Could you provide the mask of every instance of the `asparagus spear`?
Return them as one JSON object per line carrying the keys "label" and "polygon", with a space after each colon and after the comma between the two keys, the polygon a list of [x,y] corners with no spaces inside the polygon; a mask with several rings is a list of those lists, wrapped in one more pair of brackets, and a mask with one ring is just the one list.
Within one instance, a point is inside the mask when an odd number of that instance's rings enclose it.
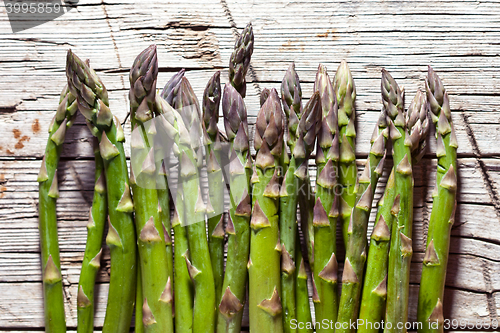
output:
{"label": "asparagus spear", "polygon": [[144,333],[143,316],[143,310],[141,306],[136,306],[143,303],[142,280],[141,268],[139,255],[137,258],[137,269],[136,276],[137,274],[136,285],[135,319],[134,332],[137,333]]}
{"label": "asparagus spear", "polygon": [[[280,196],[280,220],[279,225],[282,250],[281,279],[282,296],[283,318],[283,332],[296,332],[297,330],[291,328],[291,322],[296,319],[296,264],[295,260],[296,254],[296,216],[299,185],[300,178],[294,174],[298,172],[297,163],[300,163],[293,154],[297,141],[299,118],[302,112],[302,92],[299,79],[293,62],[288,69],[282,81],[281,88],[281,93],[283,106],[288,124],[287,129],[287,143],[292,153],[292,157],[283,180]],[[304,150],[300,151],[300,146],[296,151],[303,154]],[[316,93],[316,105],[318,102],[319,97]],[[282,154],[288,154],[285,149]],[[305,148],[303,144],[304,143],[302,139],[302,148]]]}
{"label": "asparagus spear", "polygon": [[57,111],[49,128],[49,136],[37,181],[39,182],[39,227],[42,262],[42,276],[44,295],[45,323],[46,332],[66,332],[64,305],[57,230],[56,201],[59,196],[57,176],[57,168],[67,128],[72,125],[77,106],[75,99],[66,86],[61,94]]}
{"label": "asparagus spear", "polygon": [[198,101],[190,84],[186,77],[182,77],[178,91],[173,103],[174,108],[179,111],[186,128],[189,128],[190,146],[180,145],[180,157],[181,179],[184,196],[184,211],[187,229],[190,257],[191,261],[187,260],[188,269],[193,280],[195,289],[193,313],[193,332],[213,332],[216,320],[216,312],[215,287],[211,262],[206,234],[205,218],[206,206],[203,200],[200,184],[199,169],[202,162],[201,152],[202,136],[201,114]]}
{"label": "asparagus spear", "polygon": [[207,165],[208,185],[209,197],[210,205],[206,205],[213,208],[213,212],[208,212],[208,231],[209,249],[214,277],[216,300],[221,296],[224,271],[224,242],[223,225],[224,195],[224,185],[221,166],[221,137],[217,125],[219,117],[219,108],[221,96],[220,73],[218,70],[208,82],[203,95],[203,101],[202,105],[203,111],[204,130],[206,139],[207,151],[207,156],[206,161]]}
{"label": "asparagus spear", "polygon": [[336,95],[338,106],[338,116],[339,138],[340,151],[339,170],[339,182],[342,188],[342,193],[340,201],[340,212],[342,219],[342,227],[344,243],[347,251],[348,245],[348,230],[351,218],[351,214],[357,201],[357,192],[356,188],[357,178],[357,170],[355,152],[355,144],[354,140],[356,136],[355,125],[355,102],[356,94],[355,87],[351,73],[346,62],[342,61],[336,72],[334,79],[334,90]]}
{"label": "asparagus spear", "polygon": [[392,170],[387,182],[383,198],[379,201],[376,219],[376,224],[371,235],[370,244],[368,253],[366,273],[363,288],[359,318],[362,322],[358,328],[358,332],[368,332],[377,333],[376,324],[381,322],[385,314],[385,310],[387,291],[387,271],[390,242],[390,238],[394,215],[397,215],[399,207],[399,197],[395,199],[395,193],[394,170]]}
{"label": "asparagus spear", "polygon": [[230,199],[230,205],[228,225],[226,229],[228,236],[227,259],[223,287],[223,295],[219,295],[217,333],[228,332],[239,333],[241,329],[241,323],[246,294],[247,266],[250,243],[250,226],[251,202],[250,195],[251,191],[250,182],[250,177],[252,170],[252,163],[249,151],[247,116],[247,111],[242,97],[232,85],[226,85],[224,90],[223,103],[224,124],[230,144],[231,161],[229,165]]}
{"label": "asparagus spear", "polygon": [[431,117],[436,126],[437,144],[436,154],[438,159],[436,190],[433,195],[434,199],[429,225],[426,248],[423,264],[419,296],[417,317],[423,328],[420,332],[443,332],[443,299],[451,229],[454,222],[456,203],[457,179],[457,152],[458,145],[452,119],[448,96],[438,75],[429,66],[426,84],[427,99],[430,105]]}
{"label": "asparagus spear", "polygon": [[412,252],[412,243],[411,238],[413,214],[413,182],[411,162],[411,143],[406,127],[403,94],[396,82],[387,71],[382,70],[382,81],[381,85],[383,105],[388,115],[390,130],[390,135],[393,145],[393,158],[394,162],[396,194],[400,196],[400,209],[393,223],[389,256],[387,296],[386,321],[391,328],[386,326],[384,331],[388,332],[397,331],[397,323],[405,323],[407,319],[408,299],[408,288],[405,284],[406,279],[404,267],[410,263]]}
{"label": "asparagus spear", "polygon": [[248,24],[236,41],[233,52],[230,59],[229,66],[229,80],[231,84],[240,94],[244,99],[246,95],[246,74],[250,65],[251,56],[253,52],[254,40],[253,29],[251,23]]}
{"label": "asparagus spear", "polygon": [[[291,328],[291,323],[296,317],[295,288],[296,284],[295,277],[296,264],[295,260],[297,228],[297,208],[300,182],[306,179],[308,164],[308,159],[313,149],[321,123],[321,105],[319,93],[315,92],[306,106],[302,111],[300,82],[293,63],[286,73],[281,86],[283,104],[288,123],[287,142],[291,152],[291,158],[282,184],[280,195],[280,233],[282,249],[281,281],[282,291],[283,317],[284,332],[291,332],[296,331]],[[282,154],[287,154],[285,150]]]}
{"label": "asparagus spear", "polygon": [[311,185],[311,181],[309,171],[307,171],[306,177],[300,184],[300,189],[298,201],[300,209],[300,226],[303,233],[304,239],[306,246],[306,256],[308,260],[310,266],[313,267],[314,263],[314,229],[313,222],[314,218],[313,213],[313,208],[315,204],[315,195],[312,189]]}
{"label": "asparagus spear", "polygon": [[[177,191],[175,195],[173,194],[175,201],[174,215],[172,221],[172,227],[174,234],[174,280],[175,328],[176,332],[183,333],[191,333],[193,329],[193,287],[186,263],[186,259],[189,259],[189,247],[186,227],[187,223],[185,218],[184,209],[184,197],[181,178],[181,169],[179,168],[178,174]],[[190,140],[187,128],[185,126],[180,114],[170,106],[164,98],[157,96],[156,101],[157,121],[159,125],[159,133],[166,134],[165,142],[172,142],[172,149],[178,160],[181,154],[180,147],[181,141],[190,146]],[[172,77],[166,85],[162,93],[173,104],[178,92],[178,86],[184,74],[184,70],[182,70]]]}
{"label": "asparagus spear", "polygon": [[353,209],[347,231],[346,248],[346,256],[342,281],[342,290],[340,301],[338,321],[343,329],[337,330],[343,332],[354,332],[353,327],[349,323],[355,322],[358,317],[358,311],[360,306],[360,302],[362,282],[367,253],[367,232],[368,222],[371,210],[373,196],[379,179],[382,173],[385,159],[386,143],[386,137],[388,137],[388,130],[386,130],[385,113],[383,110],[375,131],[377,135],[375,140],[373,141],[363,174],[360,176],[356,191],[356,203]]}
{"label": "asparagus spear", "polygon": [[[162,221],[163,230],[166,248],[166,256],[167,266],[166,264],[167,275],[170,280],[170,287],[172,288],[173,281],[174,276],[173,267],[173,252],[171,234],[171,227],[170,194],[168,184],[167,174],[166,167],[164,161],[160,162],[162,163],[158,163],[158,167],[162,169],[159,175],[161,184],[165,184],[161,188],[159,187],[157,191],[158,195],[160,220]],[[174,315],[173,310],[174,311],[172,303],[172,310],[171,308],[172,315]]]}
{"label": "asparagus spear", "polygon": [[409,280],[412,249],[413,195],[412,152],[423,151],[423,142],[428,131],[427,110],[427,103],[423,94],[418,91],[406,114],[404,110],[403,96],[396,82],[387,71],[382,70],[382,95],[384,107],[389,117],[390,134],[393,144],[393,156],[395,173],[396,197],[400,196],[399,209],[395,218],[391,232],[391,241],[389,257],[387,297],[386,322],[391,324],[386,325],[385,332],[405,331],[404,324],[402,329],[396,323],[406,323],[408,316],[408,310]]}
{"label": "asparagus spear", "polygon": [[182,78],[184,77],[185,71],[186,70],[182,69],[179,72],[172,76],[165,86],[164,87],[160,96],[170,105],[173,106],[174,104],[174,100],[176,99]]}
{"label": "asparagus spear", "polygon": [[257,117],[254,144],[257,153],[254,172],[252,179],[253,186],[251,228],[250,258],[248,263],[249,275],[249,297],[250,331],[255,333],[260,332],[268,332],[279,333],[283,332],[282,309],[280,298],[280,252],[281,248],[279,238],[279,192],[278,171],[279,161],[283,146],[284,124],[284,119],[277,91],[273,88],[268,98],[260,110]]}
{"label": "asparagus spear", "polygon": [[[314,242],[313,250],[314,255],[313,274],[313,299],[315,307],[316,322],[336,322],[338,309],[337,280],[336,237],[336,231],[338,212],[338,199],[335,194],[335,187],[337,183],[337,168],[339,157],[339,149],[337,117],[337,100],[330,79],[324,66],[319,65],[314,86],[314,90],[319,92],[321,98],[322,116],[322,126],[318,136],[316,159],[317,170],[316,191],[316,199],[313,210]],[[332,331],[323,325],[319,325],[318,332],[325,332]]]}
{"label": "asparagus spear", "polygon": [[140,264],[143,298],[138,306],[142,305],[142,322],[145,332],[173,332],[171,282],[169,280],[167,254],[165,247],[165,236],[162,221],[160,217],[158,194],[156,186],[156,172],[154,137],[156,133],[156,127],[153,121],[156,93],[156,83],[158,68],[156,46],[152,45],[138,55],[130,71],[129,79],[131,87],[129,91],[131,115],[131,122],[133,130],[131,142],[132,157],[131,161],[134,172],[134,180],[131,184],[135,202],[135,218]]}
{"label": "asparagus spear", "polygon": [[[189,256],[189,247],[187,235],[186,224],[183,201],[184,200],[181,182],[178,182],[174,214],[172,221],[172,226],[174,233],[174,243],[175,248],[174,255],[174,291],[175,313],[175,326],[176,332],[183,333],[191,333],[193,325],[193,300],[194,294],[193,286],[186,263]],[[180,180],[180,172],[179,177]]]}
{"label": "asparagus spear", "polygon": [[107,215],[107,204],[106,189],[103,160],[100,154],[98,140],[94,137],[95,175],[95,183],[92,207],[89,214],[89,222],[87,225],[87,242],[79,281],[77,301],[78,324],[77,329],[77,333],[89,333],[93,332],[94,324],[94,288],[96,276],[99,270],[102,251],[101,247]]}
{"label": "asparagus spear", "polygon": [[78,108],[86,119],[92,133],[100,140],[100,152],[104,162],[109,214],[109,229],[106,241],[111,250],[111,274],[106,315],[103,327],[103,332],[125,332],[129,331],[135,299],[136,275],[136,239],[132,214],[134,206],[130,194],[126,159],[123,147],[124,135],[123,130],[117,118],[113,116],[109,108],[109,103],[106,89],[95,72],[70,51],[68,52],[66,72],[70,91],[76,97]]}
{"label": "asparagus spear", "polygon": [[300,246],[300,240],[297,233],[296,261],[299,263],[299,268],[295,270],[296,278],[296,315],[297,323],[301,323],[303,324],[298,326],[297,331],[299,333],[313,333],[312,327],[307,327],[307,323],[312,323],[312,317],[310,308],[308,291],[307,284],[307,280],[308,278],[302,253],[302,250]]}

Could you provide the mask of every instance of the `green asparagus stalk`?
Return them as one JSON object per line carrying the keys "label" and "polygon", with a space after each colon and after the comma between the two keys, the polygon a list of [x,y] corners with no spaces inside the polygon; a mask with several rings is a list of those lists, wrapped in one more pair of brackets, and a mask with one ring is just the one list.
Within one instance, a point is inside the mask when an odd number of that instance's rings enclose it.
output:
{"label": "green asparagus stalk", "polygon": [[[313,323],[312,318],[307,285],[307,279],[313,280],[311,274],[307,274],[306,265],[313,266],[314,260],[313,243],[314,245],[314,230],[313,223],[314,217],[313,213],[314,201],[314,194],[311,187],[309,171],[307,169],[306,177],[300,184],[299,196],[300,218],[300,225],[305,243],[305,253],[300,245],[300,239],[297,239],[296,251],[297,255],[296,262],[299,262],[299,269],[295,271],[297,275],[296,285],[297,323]],[[301,329],[300,325],[297,330],[300,333],[313,333],[313,328],[305,326]],[[308,263],[304,259],[304,255],[308,259]]]}
{"label": "green asparagus stalk", "polygon": [[[161,173],[159,175],[161,184],[165,184],[157,190],[160,210],[159,212],[163,227],[165,243],[166,247],[166,254],[167,266],[166,264],[167,275],[171,282],[171,289],[174,280],[173,271],[173,251],[172,244],[171,233],[170,198],[170,194],[168,184],[167,174],[166,167],[164,161],[160,162],[162,163],[158,163],[158,167],[162,169]],[[172,304],[172,316],[174,310]]]}
{"label": "green asparagus stalk", "polygon": [[[140,260],[139,256],[137,256],[137,269],[136,292],[136,300],[135,305],[139,304],[140,305],[143,301],[142,282],[142,278]],[[136,306],[135,309],[135,318],[134,333],[144,333],[143,316],[142,306]]]}
{"label": "green asparagus stalk", "polygon": [[66,85],[61,94],[57,111],[49,128],[49,136],[43,160],[37,180],[39,184],[39,227],[42,264],[42,276],[44,295],[45,325],[46,332],[65,332],[66,328],[60,259],[57,229],[56,201],[59,196],[57,174],[57,169],[62,148],[65,138],[66,130],[72,125],[77,109],[77,103]]}
{"label": "green asparagus stalk", "polygon": [[339,182],[342,188],[342,193],[340,201],[340,212],[342,219],[342,227],[344,243],[347,251],[348,243],[348,230],[351,218],[351,214],[356,204],[358,193],[356,188],[357,178],[357,170],[355,152],[355,139],[356,135],[355,124],[355,102],[356,94],[355,87],[351,73],[346,62],[342,61],[336,72],[334,80],[334,90],[336,95],[338,106],[338,116],[339,138],[340,151],[339,170]]}
{"label": "green asparagus stalk", "polygon": [[253,29],[251,23],[248,24],[236,41],[233,52],[230,59],[229,66],[229,80],[231,84],[240,94],[244,99],[246,95],[246,76],[250,63],[252,52],[253,54],[254,40]]}
{"label": "green asparagus stalk", "polygon": [[379,179],[383,171],[386,149],[386,139],[388,135],[385,119],[385,113],[383,110],[376,129],[377,138],[373,141],[363,174],[359,178],[356,193],[356,204],[352,212],[349,225],[347,230],[346,249],[346,256],[342,281],[342,291],[340,299],[338,322],[342,324],[338,332],[353,332],[355,331],[350,324],[358,319],[358,311],[359,311],[364,269],[367,256],[367,234],[368,222],[371,211],[373,196]]}
{"label": "green asparagus stalk", "polygon": [[[296,214],[298,202],[299,177],[294,174],[299,172],[296,163],[300,163],[293,154],[297,141],[299,118],[302,112],[302,92],[299,79],[292,62],[286,73],[281,85],[281,93],[283,106],[288,124],[287,129],[287,143],[292,154],[283,182],[280,193],[280,221],[279,225],[282,250],[281,278],[283,317],[283,331],[286,333],[297,332],[297,330],[292,328],[291,323],[296,319],[296,264],[295,260],[296,254]],[[302,139],[301,146],[296,150],[299,154],[304,152],[304,143]],[[319,97],[316,93],[316,104],[318,103]],[[281,154],[287,154],[286,148]]]}
{"label": "green asparagus stalk", "polygon": [[135,201],[135,220],[139,252],[143,299],[138,306],[142,305],[142,322],[145,332],[173,332],[171,282],[169,278],[164,228],[160,216],[158,194],[156,186],[156,171],[154,138],[156,131],[156,127],[153,121],[156,95],[156,83],[158,68],[156,46],[152,45],[141,53],[135,60],[130,72],[129,78],[131,87],[129,93],[130,101],[132,132],[131,142],[132,158],[131,163],[134,170],[134,178],[132,183],[132,189]]}
{"label": "green asparagus stalk", "polygon": [[[296,285],[295,276],[296,265],[295,256],[296,252],[297,220],[297,209],[300,183],[306,179],[308,164],[308,159],[314,147],[316,137],[321,125],[321,103],[318,91],[312,97],[306,106],[302,111],[300,82],[293,63],[286,73],[281,86],[283,104],[288,123],[287,130],[287,143],[290,149],[291,157],[283,182],[280,193],[280,233],[282,249],[281,282],[282,289],[283,323],[285,332],[295,332],[290,323],[296,319],[295,289]],[[282,154],[287,154],[285,150]]]}
{"label": "green asparagus stalk", "polygon": [[181,179],[184,196],[184,212],[187,225],[187,231],[189,246],[190,260],[186,259],[189,273],[194,283],[193,332],[214,332],[216,317],[216,307],[215,286],[211,261],[206,234],[205,217],[206,208],[201,191],[199,169],[202,162],[201,152],[202,122],[200,109],[198,101],[190,84],[186,77],[182,77],[177,95],[174,99],[173,106],[179,112],[184,123],[188,129],[191,141],[189,145],[180,145],[180,157]]}
{"label": "green asparagus stalk", "polygon": [[99,270],[102,251],[101,247],[107,215],[107,204],[106,189],[103,160],[100,154],[98,141],[94,137],[95,175],[95,183],[93,201],[89,216],[89,222],[87,225],[87,241],[79,282],[77,300],[78,323],[77,330],[78,333],[89,333],[93,332],[94,324],[94,288],[96,276]]}
{"label": "green asparagus stalk", "polygon": [[406,323],[408,311],[408,294],[409,284],[404,283],[407,279],[404,267],[410,264],[412,253],[412,243],[411,238],[413,214],[413,182],[411,160],[411,143],[406,127],[403,94],[396,82],[387,71],[382,70],[382,81],[381,85],[383,105],[389,117],[390,135],[393,145],[393,156],[395,175],[396,196],[400,196],[400,209],[393,223],[389,257],[386,314],[386,322],[391,324],[386,325],[385,332],[398,332],[397,323]]}
{"label": "green asparagus stalk", "polygon": [[129,188],[129,183],[125,153],[123,148],[124,136],[123,130],[117,118],[113,116],[109,108],[109,103],[106,89],[95,72],[70,51],[68,53],[66,71],[69,89],[76,98],[79,110],[86,119],[91,132],[100,140],[100,151],[104,164],[108,202],[109,224],[109,229],[106,241],[111,250],[111,273],[107,309],[102,332],[129,332],[135,299],[136,275],[136,239],[132,214],[134,208]]}
{"label": "green asparagus stalk", "polygon": [[284,117],[277,91],[273,88],[268,98],[260,110],[257,117],[254,141],[254,145],[257,152],[254,173],[251,180],[253,185],[251,228],[250,258],[248,263],[249,277],[249,298],[250,332],[256,333],[260,332],[283,333],[282,310],[280,298],[280,252],[281,248],[279,237],[279,196],[280,188],[278,179],[279,175],[280,155],[282,154],[284,130]]}
{"label": "green asparagus stalk", "polygon": [[[337,274],[338,266],[336,256],[336,230],[338,214],[338,198],[335,193],[335,187],[337,183],[337,167],[339,159],[339,144],[337,119],[337,100],[330,79],[324,66],[319,64],[313,91],[319,91],[321,99],[322,115],[322,126],[318,136],[316,159],[317,170],[316,191],[316,199],[313,210],[314,241],[313,252],[314,257],[313,272],[313,301],[315,306],[316,322],[320,323],[329,322],[336,323],[338,308]],[[320,325],[316,332],[330,332],[328,325]]]}
{"label": "green asparagus stalk", "polygon": [[382,95],[384,107],[389,117],[390,134],[393,144],[393,156],[395,173],[396,195],[400,199],[398,212],[395,218],[391,232],[391,241],[389,257],[387,295],[386,323],[385,332],[404,332],[405,328],[397,323],[406,323],[408,317],[408,306],[410,269],[412,249],[413,195],[412,152],[417,152],[418,156],[423,150],[425,137],[428,131],[427,110],[427,103],[424,94],[418,91],[407,112],[404,112],[403,96],[396,82],[387,71],[383,70],[382,75]]}
{"label": "green asparagus stalk", "polygon": [[313,208],[315,204],[315,195],[312,189],[311,185],[311,181],[309,171],[307,171],[306,177],[300,184],[299,198],[300,216],[300,227],[303,233],[304,239],[306,246],[306,256],[308,260],[310,267],[313,267],[314,263],[314,227],[313,222],[314,218],[313,213]]}
{"label": "green asparagus stalk", "polygon": [[189,247],[187,235],[183,201],[182,185],[180,182],[177,189],[176,202],[174,216],[172,220],[172,226],[174,233],[174,244],[175,248],[174,255],[174,291],[175,313],[175,326],[176,332],[183,333],[189,333],[193,331],[193,308],[194,290],[192,281],[189,274],[188,268],[186,265],[186,259],[189,259]]}
{"label": "green asparagus stalk", "polygon": [[399,207],[399,197],[395,200],[395,193],[394,170],[392,170],[387,182],[384,194],[378,205],[378,209],[376,219],[376,223],[371,235],[370,244],[368,253],[366,273],[364,283],[359,317],[361,324],[358,328],[358,332],[368,332],[377,333],[384,315],[386,307],[388,258],[389,252],[391,231],[394,217],[398,213]]}
{"label": "green asparagus stalk", "polygon": [[418,332],[443,332],[444,319],[443,314],[443,299],[451,229],[454,222],[456,206],[457,176],[457,152],[458,145],[452,119],[448,96],[438,75],[429,66],[426,84],[426,90],[431,112],[431,118],[436,125],[437,147],[436,153],[438,160],[436,190],[433,194],[434,201],[429,223],[426,250],[423,262],[422,275],[418,303],[418,311],[417,315],[418,321],[422,323],[422,329]]}
{"label": "green asparagus stalk", "polygon": [[296,331],[299,333],[313,333],[313,329],[311,326],[313,322],[312,319],[311,310],[309,302],[309,297],[307,285],[307,281],[308,277],[300,245],[300,240],[297,233],[296,261],[299,263],[299,268],[295,270],[296,278],[296,317],[298,326]]}
{"label": "green asparagus stalk", "polygon": [[228,224],[226,228],[228,239],[226,269],[223,286],[223,295],[219,295],[217,333],[227,332],[239,333],[241,329],[241,324],[246,294],[247,266],[250,244],[250,234],[251,194],[250,179],[252,171],[252,163],[249,151],[249,146],[247,116],[247,111],[242,97],[232,85],[226,85],[224,90],[223,105],[224,122],[227,136],[230,143],[229,181],[230,185],[230,206]]}
{"label": "green asparagus stalk", "polygon": [[220,73],[218,70],[209,81],[204,91],[202,104],[204,127],[207,149],[207,157],[206,159],[207,167],[209,199],[210,204],[206,205],[210,208],[210,212],[207,211],[208,217],[208,241],[214,278],[216,299],[219,299],[222,293],[222,287],[224,271],[224,242],[223,223],[224,197],[224,186],[223,175],[221,167],[221,137],[217,125],[219,117],[219,108],[221,96]]}

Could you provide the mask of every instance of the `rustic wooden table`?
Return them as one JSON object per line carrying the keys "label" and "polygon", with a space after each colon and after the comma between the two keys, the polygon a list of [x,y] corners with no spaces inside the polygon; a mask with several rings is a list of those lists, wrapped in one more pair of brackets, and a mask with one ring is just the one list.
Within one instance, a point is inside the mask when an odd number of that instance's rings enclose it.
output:
{"label": "rustic wooden table", "polygon": [[[175,72],[184,67],[196,93],[200,96],[206,82],[216,68],[222,70],[223,81],[227,80],[228,61],[237,32],[251,20],[255,34],[255,49],[248,81],[247,103],[252,124],[258,109],[259,91],[265,87],[278,87],[286,68],[293,60],[303,83],[304,96],[310,96],[315,73],[318,63],[326,64],[332,76],[341,59],[346,59],[351,67],[357,88],[357,154],[361,162],[367,154],[371,133],[381,107],[380,88],[381,67],[387,68],[406,90],[408,104],[418,88],[423,89],[428,64],[432,65],[441,77],[449,93],[459,144],[459,189],[456,221],[453,228],[446,286],[445,318],[490,323],[497,320],[500,306],[500,124],[500,75],[500,3],[496,1],[363,1],[191,0],[134,2],[130,0],[114,1],[84,0],[74,9],[53,21],[18,33],[12,33],[4,6],[0,9],[0,331],[43,331],[42,291],[37,216],[38,185],[36,179],[47,137],[48,126],[58,102],[59,93],[65,83],[65,56],[69,47],[83,58],[89,58],[110,92],[112,110],[123,121],[128,109],[128,69],[137,54],[153,42],[158,45],[160,71],[159,87]],[[87,214],[93,186],[93,166],[90,133],[80,118],[66,137],[59,173],[61,197],[58,201],[59,235],[68,327],[74,330],[76,323],[76,292],[86,235]],[[415,171],[415,211],[410,320],[414,320],[426,230],[432,203],[431,194],[435,179],[434,139],[430,139],[429,152]],[[109,278],[109,250],[98,281],[98,297],[96,328],[102,326]],[[379,185],[376,201],[383,190]]]}

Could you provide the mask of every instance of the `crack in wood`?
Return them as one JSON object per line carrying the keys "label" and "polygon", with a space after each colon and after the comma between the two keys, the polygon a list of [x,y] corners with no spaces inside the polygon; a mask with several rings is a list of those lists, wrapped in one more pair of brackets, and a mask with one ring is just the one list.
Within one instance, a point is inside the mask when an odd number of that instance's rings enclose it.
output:
{"label": "crack in wood", "polygon": [[[101,0],[101,6],[105,15],[105,19],[109,29],[110,33],[110,37],[112,41],[119,67],[119,68],[123,68],[118,48],[112,29],[109,17],[104,0]],[[126,89],[123,77],[123,75],[120,75],[120,79],[123,89]],[[126,121],[130,113],[131,112],[128,112],[122,124],[123,125]],[[124,94],[125,103],[128,104],[127,94]]]}
{"label": "crack in wood", "polygon": [[461,112],[462,117],[465,125],[466,132],[472,147],[474,156],[478,165],[480,169],[482,178],[495,209],[496,214],[500,221],[500,200],[497,195],[497,192],[488,173],[488,170],[482,159],[481,153],[475,135],[469,122],[468,116]]}
{"label": "crack in wood", "polygon": [[[237,26],[231,12],[227,3],[226,0],[220,0],[220,2],[224,12],[225,13],[231,27],[231,29],[235,38],[238,38],[240,35],[237,30]],[[250,62],[249,69],[249,73],[252,80],[252,83],[258,94],[259,97],[261,93],[261,90],[256,72],[253,67],[251,63]]]}
{"label": "crack in wood", "polygon": [[491,319],[496,320],[498,320],[498,316],[497,314],[495,296],[493,292],[493,288],[491,280],[489,267],[485,261],[483,261],[482,266],[484,280],[485,284],[486,294],[487,301],[489,314]]}

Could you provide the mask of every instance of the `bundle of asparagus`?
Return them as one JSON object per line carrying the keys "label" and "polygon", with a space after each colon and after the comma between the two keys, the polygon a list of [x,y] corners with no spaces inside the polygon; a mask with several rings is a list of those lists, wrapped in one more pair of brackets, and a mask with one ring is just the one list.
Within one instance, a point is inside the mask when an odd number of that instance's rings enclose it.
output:
{"label": "bundle of asparagus", "polygon": [[[376,332],[385,315],[385,332],[404,331],[399,324],[408,321],[409,271],[412,253],[413,195],[413,168],[425,154],[429,116],[436,125],[438,169],[436,190],[429,226],[418,306],[418,318],[426,331],[443,331],[443,294],[451,227],[455,212],[457,183],[456,138],[447,94],[438,76],[429,68],[425,94],[419,91],[405,112],[403,91],[387,71],[382,70],[382,110],[372,136],[371,147],[362,173],[358,175],[355,147],[355,85],[347,63],[342,61],[332,81],[323,65],[318,68],[311,97],[303,107],[301,83],[294,64],[289,67],[281,83],[281,99],[275,89],[262,90],[253,139],[256,155],[251,155],[247,109],[245,102],[247,73],[253,51],[254,36],[250,23],[238,38],[229,64],[229,81],[222,92],[220,72],[216,72],[206,84],[201,107],[183,69],[170,79],[161,93],[157,93],[158,58],[156,46],[150,46],[135,59],[130,71],[131,167],[129,180],[123,143],[126,138],[120,123],[110,110],[107,90],[93,69],[69,50],[66,71],[68,83],[61,96],[59,108],[49,129],[49,139],[38,178],[40,185],[40,233],[47,332],[62,332],[66,329],[56,220],[57,168],[66,131],[73,123],[79,109],[95,139],[95,177],[94,196],[89,218],[87,242],[78,289],[78,332],[92,332],[94,324],[94,286],[102,252],[101,246],[106,218],[109,214],[106,242],[111,250],[111,278],[103,332],[129,332],[134,303],[136,308],[135,332],[240,333],[248,286],[249,332]],[[386,184],[368,246],[368,223],[375,191],[383,171],[389,137],[392,141],[394,166]],[[342,291],[338,296],[337,224],[340,218],[345,250]],[[315,147],[317,174],[314,192],[307,165]],[[224,193],[229,185],[229,210],[224,228]],[[218,127],[221,100],[225,133]],[[311,296],[316,312],[313,324],[309,302]],[[307,284],[310,272],[313,293],[309,296]],[[227,260],[224,266],[224,247],[227,234]],[[208,191],[202,187],[206,169]],[[176,192],[169,186],[176,179]],[[364,323],[355,329],[351,322]],[[174,201],[172,221],[170,198]],[[171,165],[177,166],[177,172],[170,172]]]}

